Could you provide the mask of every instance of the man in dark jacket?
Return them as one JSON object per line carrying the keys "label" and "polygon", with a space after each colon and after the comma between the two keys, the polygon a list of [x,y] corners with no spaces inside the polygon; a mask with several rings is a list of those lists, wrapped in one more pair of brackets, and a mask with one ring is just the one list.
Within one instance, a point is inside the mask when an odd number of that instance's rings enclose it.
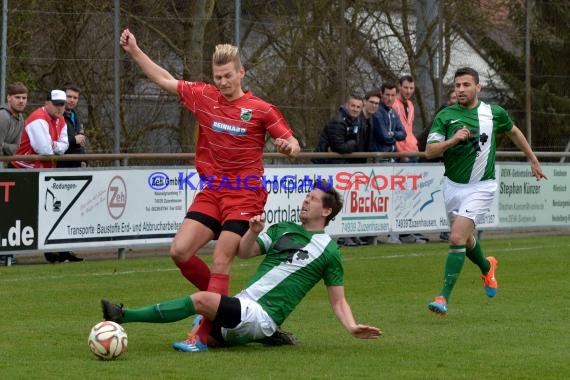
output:
{"label": "man in dark jacket", "polygon": [[[360,150],[361,146],[362,121],[359,116],[363,106],[363,100],[359,97],[354,95],[350,95],[345,104],[340,107],[338,112],[329,120],[323,129],[319,138],[319,143],[315,151],[318,152],[334,152],[342,154],[352,153]],[[331,164],[335,164],[358,163],[365,162],[366,159],[362,159],[335,158],[333,159],[319,159],[313,160],[314,163]]]}
{"label": "man in dark jacket", "polygon": [[[381,98],[381,94],[379,89],[374,89],[365,93],[362,111],[360,115],[361,121],[361,127],[359,131],[359,146],[357,151],[362,152],[370,152],[371,150],[373,123],[373,114],[378,110]],[[366,163],[367,158],[363,158],[361,163]]]}
{"label": "man in dark jacket", "polygon": [[[320,152],[333,152],[344,154],[362,151],[368,151],[368,144],[366,134],[366,130],[363,126],[363,119],[360,115],[363,107],[363,102],[362,98],[355,95],[350,95],[345,104],[341,106],[338,112],[328,121],[320,135],[319,143],[315,151]],[[323,164],[339,164],[362,163],[366,163],[366,158],[346,158],[322,159],[317,159],[313,160],[314,163]],[[338,244],[348,246],[366,245],[366,241],[362,241],[357,237],[347,237],[338,239]]]}
{"label": "man in dark jacket", "polygon": [[[80,88],[74,84],[69,83],[64,86],[64,90],[66,94],[67,100],[65,107],[64,117],[66,122],[69,147],[65,154],[84,154],[85,152],[84,146],[86,141],[84,133],[84,129],[75,110],[80,96]],[[61,168],[80,167],[86,167],[86,161],[58,161],[57,167]]]}
{"label": "man in dark jacket", "polygon": [[[381,103],[372,120],[373,124],[371,151],[378,152],[396,152],[395,142],[406,139],[406,132],[401,123],[399,116],[392,108],[397,95],[396,83],[386,82],[381,85]],[[393,162],[395,160],[389,160]]]}

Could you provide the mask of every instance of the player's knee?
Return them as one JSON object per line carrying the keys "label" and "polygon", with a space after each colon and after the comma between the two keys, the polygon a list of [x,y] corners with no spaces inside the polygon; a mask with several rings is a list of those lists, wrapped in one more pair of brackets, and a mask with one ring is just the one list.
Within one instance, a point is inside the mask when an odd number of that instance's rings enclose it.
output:
{"label": "player's knee", "polygon": [[454,233],[453,230],[450,234],[449,239],[449,244],[452,245],[466,245],[467,241],[467,240],[462,234],[456,233]]}
{"label": "player's knee", "polygon": [[176,262],[181,262],[185,261],[191,257],[194,253],[189,249],[183,245],[173,242],[170,247],[169,253],[172,259]]}
{"label": "player's knee", "polygon": [[197,314],[202,314],[207,318],[211,320],[215,317],[215,314],[218,308],[220,300],[220,295],[210,292],[201,291],[195,293],[191,295],[193,305]]}

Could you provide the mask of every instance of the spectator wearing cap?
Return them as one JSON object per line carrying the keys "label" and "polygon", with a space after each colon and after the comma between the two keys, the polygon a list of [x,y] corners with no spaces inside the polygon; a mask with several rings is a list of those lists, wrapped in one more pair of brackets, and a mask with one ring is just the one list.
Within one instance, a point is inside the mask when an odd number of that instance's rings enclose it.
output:
{"label": "spectator wearing cap", "polygon": [[[69,146],[66,123],[63,115],[67,98],[65,92],[61,90],[56,89],[49,92],[43,107],[38,108],[32,112],[25,121],[24,127],[19,148],[15,152],[16,155],[46,155],[51,156],[64,154]],[[10,167],[17,168],[52,168],[56,167],[55,161],[10,161]]]}
{"label": "spectator wearing cap", "polygon": [[[43,107],[38,108],[32,112],[25,122],[20,145],[15,155],[46,155],[50,156],[59,155],[63,155],[67,150],[69,146],[66,121],[64,115],[67,98],[66,91],[55,89],[49,92]],[[84,260],[70,251],[63,252],[48,252],[44,253],[46,260],[51,263],[68,261],[72,262]],[[14,168],[56,168],[56,161],[11,161],[10,165]]]}

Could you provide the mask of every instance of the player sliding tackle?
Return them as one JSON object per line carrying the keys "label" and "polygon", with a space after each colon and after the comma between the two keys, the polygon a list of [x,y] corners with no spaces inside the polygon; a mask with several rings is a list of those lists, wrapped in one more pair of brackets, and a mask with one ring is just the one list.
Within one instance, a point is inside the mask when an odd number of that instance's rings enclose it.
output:
{"label": "player sliding tackle", "polygon": [[[253,216],[249,221],[249,228],[239,243],[238,256],[243,259],[264,255],[263,260],[243,291],[232,297],[202,290],[191,295],[136,309],[127,308],[102,300],[104,319],[121,323],[140,322],[159,323],[174,322],[200,313],[214,324],[208,339],[209,345],[259,340],[272,335],[313,287],[323,279],[327,288],[329,301],[336,316],[345,329],[356,338],[375,339],[383,334],[378,328],[357,323],[345,298],[342,259],[337,245],[324,231],[325,226],[338,214],[343,205],[339,193],[325,184],[307,194],[302,204],[300,213],[301,225],[290,222],[283,222],[273,225],[263,234],[264,220],[262,215]],[[176,342],[172,345],[177,350],[191,352],[205,351],[208,347],[205,341],[193,334],[189,334],[190,339],[183,342]]]}

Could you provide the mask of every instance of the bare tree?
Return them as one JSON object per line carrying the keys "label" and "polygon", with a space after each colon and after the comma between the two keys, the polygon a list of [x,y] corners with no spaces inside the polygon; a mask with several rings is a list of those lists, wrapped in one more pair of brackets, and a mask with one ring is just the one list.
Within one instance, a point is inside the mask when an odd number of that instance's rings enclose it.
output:
{"label": "bare tree", "polygon": [[[488,96],[503,103],[523,125],[525,96],[524,75],[524,18],[527,11],[523,0],[481,0],[474,2],[451,0],[394,1],[390,0],[242,0],[240,47],[246,68],[245,85],[256,94],[278,105],[305,149],[312,150],[323,125],[338,108],[347,93],[362,93],[405,74],[426,78],[416,90],[417,130],[429,126],[438,106],[437,95],[444,77],[456,63],[459,43],[464,43],[486,61],[489,71]],[[80,112],[86,125],[90,152],[113,151],[113,2],[88,1],[74,2],[28,0],[9,3],[8,80],[23,80],[31,90],[30,107],[40,105],[48,89],[73,81],[83,89]],[[216,43],[234,42],[234,2],[230,0],[121,0],[121,24],[135,32],[140,45],[152,58],[179,79],[211,81],[211,54]],[[570,6],[563,2],[534,2],[532,32],[533,82],[533,140],[543,147],[559,148],[567,142],[570,109],[565,82],[569,75],[567,46],[570,35],[566,30],[570,19]],[[193,115],[178,103],[177,98],[162,91],[149,81],[126,55],[121,55],[121,97],[122,151],[193,151],[197,129]],[[424,19],[427,5],[434,14]]]}

